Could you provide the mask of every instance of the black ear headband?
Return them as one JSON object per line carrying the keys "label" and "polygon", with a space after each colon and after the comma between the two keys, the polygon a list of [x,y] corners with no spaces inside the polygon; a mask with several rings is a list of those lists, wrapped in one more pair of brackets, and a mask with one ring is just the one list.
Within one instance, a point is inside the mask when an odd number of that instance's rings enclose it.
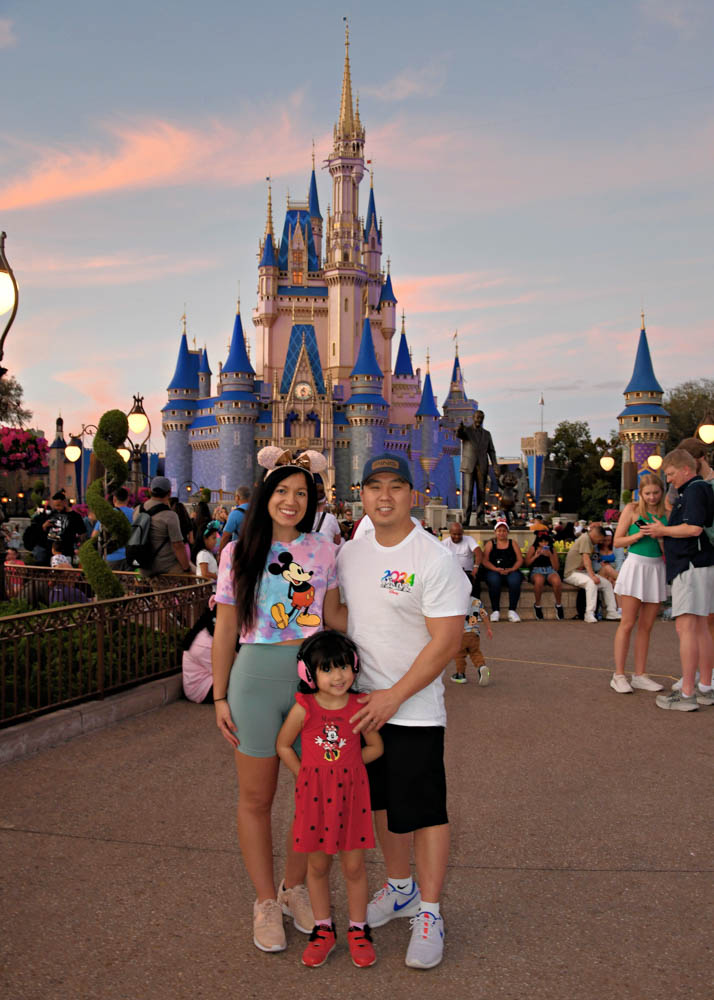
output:
{"label": "black ear headband", "polygon": [[[310,649],[316,640],[324,636],[324,632],[318,632],[304,641],[301,646],[298,652],[297,667],[299,678],[303,681],[312,689],[316,689],[316,682],[312,670],[308,665],[306,661]],[[352,640],[345,636],[341,636],[352,653],[353,657],[352,671],[356,675],[359,671],[359,660],[356,646]]]}

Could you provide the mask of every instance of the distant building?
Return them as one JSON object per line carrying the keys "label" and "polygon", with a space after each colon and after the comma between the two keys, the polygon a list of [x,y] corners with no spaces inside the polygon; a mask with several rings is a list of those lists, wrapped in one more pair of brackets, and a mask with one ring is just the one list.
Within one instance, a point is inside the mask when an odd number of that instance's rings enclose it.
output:
{"label": "distant building", "polygon": [[423,381],[419,367],[414,371],[406,337],[404,313],[394,365],[392,359],[397,303],[389,267],[382,264],[384,229],[377,215],[372,176],[365,219],[359,215],[359,186],[365,174],[365,130],[353,101],[347,33],[340,109],[327,166],[332,178],[332,201],[325,220],[320,211],[314,161],[305,202],[288,200],[281,237],[277,241],[273,225],[271,186],[268,190],[266,227],[259,245],[258,296],[252,317],[258,345],[254,368],[248,353],[239,306],[226,361],[219,365],[214,393],[207,349],[189,349],[185,326],[163,416],[167,473],[174,492],[184,500],[197,485],[230,492],[238,485],[253,483],[259,475],[255,456],[260,447],[270,444],[292,449],[316,448],[327,457],[326,489],[334,487],[338,498],[349,499],[367,456],[385,450],[406,455],[412,461],[417,489],[456,507],[460,443],[453,433],[461,420],[469,421],[478,404],[465,394],[457,347],[450,388],[441,412],[433,395],[428,361]]}

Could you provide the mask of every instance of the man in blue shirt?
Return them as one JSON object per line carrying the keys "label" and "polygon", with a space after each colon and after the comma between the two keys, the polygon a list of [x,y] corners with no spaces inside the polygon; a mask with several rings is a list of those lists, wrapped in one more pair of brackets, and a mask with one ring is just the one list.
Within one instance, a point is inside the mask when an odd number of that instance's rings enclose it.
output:
{"label": "man in blue shirt", "polygon": [[221,539],[218,555],[219,562],[221,552],[230,541],[238,539],[239,533],[248,508],[251,495],[251,491],[249,487],[245,486],[239,486],[235,492],[235,501],[236,505],[230,513],[226,522]]}
{"label": "man in blue shirt", "polygon": [[[667,482],[676,487],[677,494],[668,523],[663,525],[656,521],[641,528],[643,534],[663,538],[668,582],[672,588],[672,617],[676,619],[682,670],[682,689],[656,698],[657,706],[664,709],[691,711],[714,705],[714,695],[712,691],[712,664],[714,657],[714,646],[708,624],[708,616],[714,609],[714,548],[704,528],[712,526],[714,518],[714,490],[696,472],[696,459],[680,447],[666,455],[663,461]],[[697,666],[700,672],[700,685],[694,686]]]}
{"label": "man in blue shirt", "polygon": [[[133,516],[133,510],[128,504],[129,495],[127,490],[123,487],[119,487],[114,493],[111,498],[114,507],[122,512],[125,516],[131,525]],[[121,547],[105,555],[105,559],[109,566],[114,571],[125,571],[129,568],[127,564],[125,548]],[[101,531],[101,523],[97,520],[92,536],[93,537]]]}

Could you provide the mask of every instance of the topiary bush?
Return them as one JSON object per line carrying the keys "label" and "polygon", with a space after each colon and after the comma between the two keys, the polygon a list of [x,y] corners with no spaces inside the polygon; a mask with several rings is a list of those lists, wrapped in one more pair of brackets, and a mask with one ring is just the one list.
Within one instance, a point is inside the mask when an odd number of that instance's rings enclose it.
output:
{"label": "topiary bush", "polygon": [[[109,493],[126,483],[128,471],[127,465],[118,453],[117,448],[122,445],[128,435],[128,420],[123,412],[115,409],[106,412],[99,421],[97,433],[94,440],[93,451],[104,467],[107,479],[106,489]],[[99,553],[96,539],[87,539],[79,549],[80,564],[97,598],[108,599],[123,596],[124,591],[119,581]],[[102,476],[92,482],[87,491],[87,502],[100,521],[105,532],[118,548],[126,544],[132,527],[122,512],[105,499],[105,484]]]}

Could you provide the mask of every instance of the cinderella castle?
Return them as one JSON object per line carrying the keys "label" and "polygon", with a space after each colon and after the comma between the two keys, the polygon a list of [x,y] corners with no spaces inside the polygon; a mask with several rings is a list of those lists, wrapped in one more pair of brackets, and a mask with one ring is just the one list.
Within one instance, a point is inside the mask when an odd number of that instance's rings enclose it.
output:
{"label": "cinderella castle", "polygon": [[238,308],[228,355],[219,366],[214,387],[207,349],[190,349],[184,329],[162,419],[165,442],[165,469],[175,495],[183,499],[198,486],[230,492],[259,479],[256,452],[265,445],[322,451],[328,463],[324,477],[327,495],[349,500],[368,456],[387,450],[405,455],[412,462],[416,490],[456,507],[460,444],[454,433],[461,421],[470,421],[478,403],[466,397],[457,346],[448,395],[440,412],[433,393],[428,358],[424,378],[413,368],[403,314],[394,362],[393,343],[397,327],[397,303],[389,267],[383,268],[383,226],[377,215],[372,175],[365,218],[359,215],[359,188],[365,174],[365,130],[353,101],[347,29],[340,109],[326,166],[332,178],[332,200],[324,220],[319,205],[314,158],[305,202],[288,201],[280,240],[274,231],[270,185],[265,230],[259,244],[258,299],[252,315],[256,338],[255,368],[251,361]]}

